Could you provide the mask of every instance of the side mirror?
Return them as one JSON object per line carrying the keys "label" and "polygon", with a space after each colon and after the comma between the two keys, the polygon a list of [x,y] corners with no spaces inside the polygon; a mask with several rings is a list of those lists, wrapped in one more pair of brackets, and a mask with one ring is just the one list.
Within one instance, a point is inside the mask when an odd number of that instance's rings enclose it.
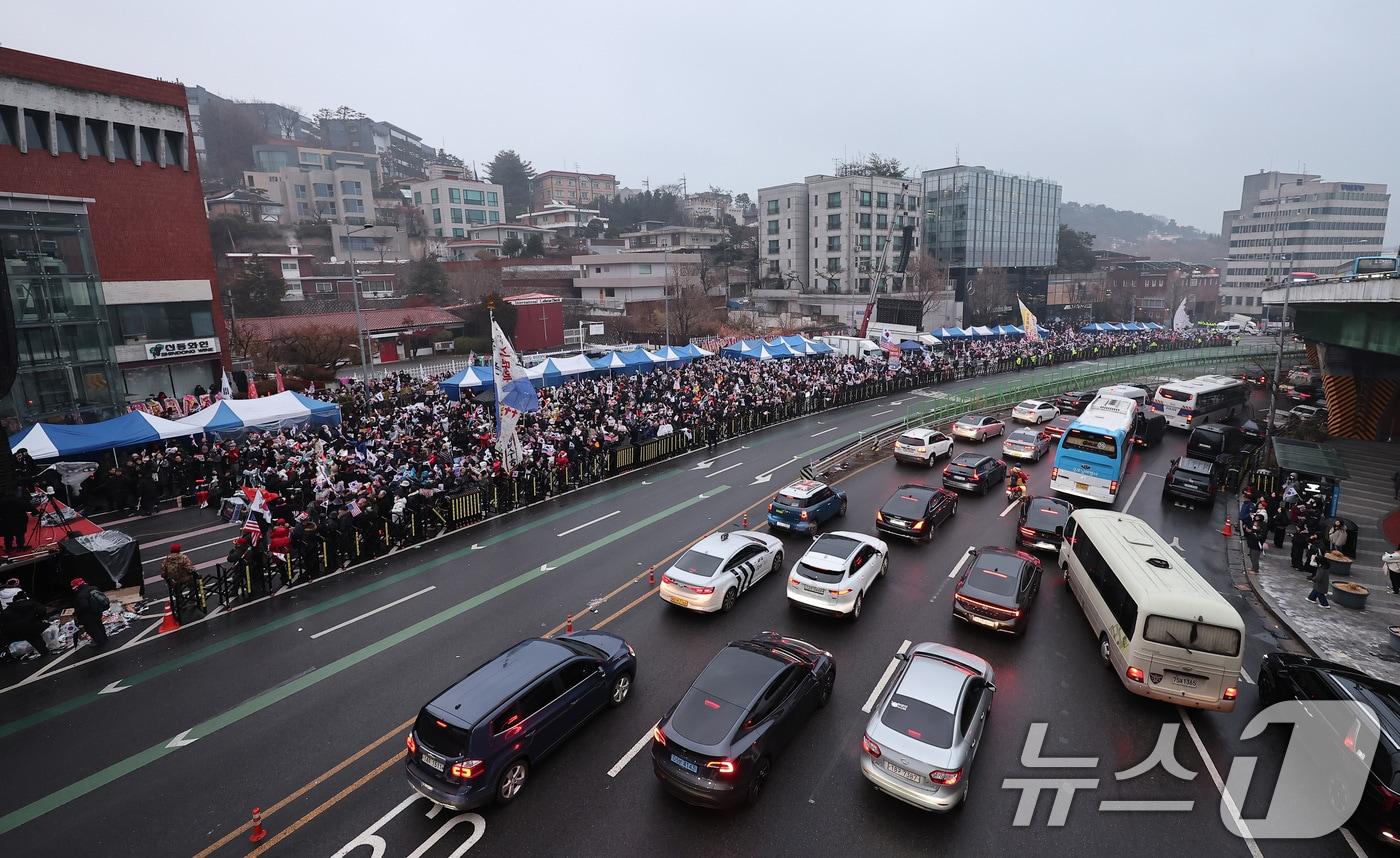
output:
{"label": "side mirror", "polygon": [[895,659],[898,661],[907,661],[908,657],[907,653],[903,652],[895,654]]}
{"label": "side mirror", "polygon": [[1173,458],[1170,463],[1173,467],[1177,465],[1179,461],[1179,457],[1175,458]]}
{"label": "side mirror", "polygon": [[990,681],[986,683],[986,687],[989,692],[994,692],[998,689],[995,683]]}
{"label": "side mirror", "polygon": [[1057,525],[1054,532],[1056,536],[1063,536],[1064,530],[1064,525]]}

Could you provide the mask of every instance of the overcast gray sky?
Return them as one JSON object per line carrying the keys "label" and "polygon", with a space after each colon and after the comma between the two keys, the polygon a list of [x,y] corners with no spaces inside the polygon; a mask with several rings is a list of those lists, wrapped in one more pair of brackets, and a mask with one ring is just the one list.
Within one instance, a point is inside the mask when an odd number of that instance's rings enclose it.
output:
{"label": "overcast gray sky", "polygon": [[1101,2],[1086,0],[966,2],[765,2],[556,2],[233,2],[213,4],[148,0],[132,5],[100,0],[70,1],[27,5],[0,30],[5,46],[140,74],[201,84],[223,96],[296,104],[306,113],[342,103],[409,129],[469,160],[485,163],[500,148],[514,148],[538,168],[614,172],[625,186],[687,179],[692,191],[713,184],[738,192],[830,170],[835,156],[876,151],[924,169],[961,162],[1056,179],[1067,199],[1166,215],[1215,232],[1223,209],[1237,205],[1241,175],[1261,169],[1309,169],[1329,178],[1400,183],[1394,84],[1400,80],[1400,60],[1387,35],[1398,5],[1390,0]]}

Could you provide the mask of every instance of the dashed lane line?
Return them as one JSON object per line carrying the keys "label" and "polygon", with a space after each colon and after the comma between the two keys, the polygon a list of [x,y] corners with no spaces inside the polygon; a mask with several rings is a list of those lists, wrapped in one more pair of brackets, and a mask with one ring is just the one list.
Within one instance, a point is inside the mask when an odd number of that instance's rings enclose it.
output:
{"label": "dashed lane line", "polygon": [[895,657],[892,657],[887,667],[862,707],[862,712],[869,714],[879,696],[897,668],[900,660],[898,656],[906,653],[911,645],[911,640],[904,640]]}
{"label": "dashed lane line", "polygon": [[1202,741],[1187,710],[1178,706],[1178,713],[1196,749],[1222,798],[1222,803],[1231,816],[1237,831],[1245,843],[1253,858],[1263,858],[1262,853],[1242,817],[1239,809],[1224,783],[1214,763]]}

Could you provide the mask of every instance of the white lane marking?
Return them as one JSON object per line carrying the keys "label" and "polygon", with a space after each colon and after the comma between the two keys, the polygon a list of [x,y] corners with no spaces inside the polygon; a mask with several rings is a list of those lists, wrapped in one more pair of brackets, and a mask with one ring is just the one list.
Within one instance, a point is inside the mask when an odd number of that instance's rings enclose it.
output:
{"label": "white lane marking", "polygon": [[1173,536],[1173,538],[1169,544],[1170,547],[1183,554],[1185,553],[1184,547],[1180,544],[1178,536]]}
{"label": "white lane marking", "polygon": [[172,749],[183,747],[191,744],[197,741],[197,737],[192,739],[186,738],[193,728],[183,731],[168,742],[165,747]]}
{"label": "white lane marking", "polygon": [[1246,669],[1242,667],[1240,671],[1240,677],[1247,683],[1251,685],[1255,685],[1256,683],[1254,679],[1250,676]]}
{"label": "white lane marking", "polygon": [[233,526],[233,523],[222,521],[218,524],[174,536],[157,538],[142,542],[144,547],[184,541],[184,540]]}
{"label": "white lane marking", "polygon": [[832,431],[835,431],[841,427],[838,426],[834,426],[827,429],[818,432],[809,436],[814,438]]}
{"label": "white lane marking", "polygon": [[896,409],[889,409],[873,413],[871,416],[880,416],[885,414],[892,413]]}
{"label": "white lane marking", "polygon": [[949,579],[955,578],[976,548],[973,546],[969,546],[950,572],[948,576]]}
{"label": "white lane marking", "polygon": [[[900,660],[896,657],[892,657],[889,664],[862,707],[864,713],[868,714],[898,666]],[[904,640],[897,653],[904,654],[911,645],[911,640]]]}
{"label": "white lane marking", "polygon": [[[189,549],[183,552],[187,554],[201,550],[206,548],[218,546],[230,542],[234,537],[230,537],[219,541],[198,546]],[[165,559],[165,555],[164,555],[143,561],[143,565],[161,562]]]}
{"label": "white lane marking", "polygon": [[557,537],[563,537],[591,525],[620,514],[620,510],[616,510],[612,512],[557,534]]}
{"label": "white lane marking", "polygon": [[1126,513],[1131,507],[1146,478],[1149,474],[1144,472],[1140,477],[1132,492],[1131,493],[1123,511]]}
{"label": "white lane marking", "polygon": [[310,636],[313,640],[325,635],[343,628],[428,592],[437,588],[432,585],[357,616]]}
{"label": "white lane marking", "polygon": [[652,727],[642,736],[640,740],[621,757],[607,772],[608,777],[615,778],[625,767],[653,738]]}
{"label": "white lane marking", "polygon": [[1356,839],[1346,827],[1339,828],[1339,830],[1343,838],[1358,858],[1370,858]]}
{"label": "white lane marking", "polygon": [[1005,517],[1012,512],[1012,510],[1017,508],[1021,505],[1019,500],[1015,500],[1008,504],[1008,505],[999,515],[999,517]]}
{"label": "white lane marking", "polygon": [[[331,858],[344,858],[362,847],[369,847],[374,858],[378,858],[386,852],[387,840],[377,832],[411,805],[422,800],[430,803],[423,817],[435,820],[442,810],[441,806],[415,791],[368,828],[334,854]],[[431,850],[447,833],[460,824],[470,822],[474,830],[465,841],[449,854],[447,858],[461,858],[485,835],[486,821],[477,813],[451,814],[437,831],[425,839],[407,857],[418,858]]]}
{"label": "white lane marking", "polygon": [[136,644],[145,638],[153,631],[157,629],[163,622],[163,617],[153,621],[144,629],[133,636],[131,640],[122,645],[122,649],[130,647]]}
{"label": "white lane marking", "polygon": [[1235,803],[1197,731],[1189,714],[1184,708],[1178,707],[1178,712],[1196,749],[1222,798],[1222,802],[1230,814],[1237,830],[1241,835],[1253,858],[1263,858],[1262,853],[1252,836]]}
{"label": "white lane marking", "polygon": [[44,665],[20,683],[22,684],[39,679],[46,673],[55,667],[65,659],[78,651],[79,647],[74,646],[50,661]]}
{"label": "white lane marking", "polygon": [[712,471],[706,475],[706,478],[711,478],[732,469],[742,466],[745,463],[741,462],[737,462],[725,468],[714,471]]}

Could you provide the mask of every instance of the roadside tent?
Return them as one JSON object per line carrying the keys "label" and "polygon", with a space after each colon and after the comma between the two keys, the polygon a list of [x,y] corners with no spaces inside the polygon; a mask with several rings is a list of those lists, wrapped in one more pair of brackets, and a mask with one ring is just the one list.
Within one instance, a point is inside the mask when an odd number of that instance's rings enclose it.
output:
{"label": "roadside tent", "polygon": [[1081,329],[1082,332],[1091,332],[1096,333],[1111,330],[1108,326],[1103,323],[1099,323],[1095,322],[1084,325]]}
{"label": "roadside tent", "polygon": [[932,332],[935,337],[946,339],[951,339],[962,338],[968,336],[962,329],[955,327],[942,327]]}
{"label": "roadside tent", "polygon": [[899,345],[899,350],[906,352],[920,352],[924,351],[924,347],[922,343],[914,340],[902,340]]}
{"label": "roadside tent", "polygon": [[552,386],[562,383],[570,378],[593,372],[597,367],[585,356],[581,354],[567,357],[549,358],[542,362],[526,369],[526,375],[535,386]]}
{"label": "roadside tent", "polygon": [[968,330],[972,336],[983,337],[996,336],[992,329],[986,326],[974,326]]}
{"label": "roadside tent", "polygon": [[28,429],[10,437],[9,442],[12,450],[24,449],[36,460],[41,460],[141,445],[155,441],[198,434],[200,430],[176,421],[167,420],[144,412],[134,411],[112,419],[93,424],[35,424]]}
{"label": "roadside tent", "polygon": [[694,344],[687,344],[679,348],[680,351],[687,353],[692,357],[704,357],[713,356],[714,352],[709,351]]}
{"label": "roadside tent", "polygon": [[339,425],[341,418],[339,406],[311,398],[293,390],[277,394],[244,400],[223,400],[177,422],[195,427],[195,431],[217,436],[237,436],[249,430],[272,430],[307,425]]}
{"label": "roadside tent", "polygon": [[1024,330],[1012,325],[999,325],[994,330],[995,333],[1002,336],[1024,335]]}
{"label": "roadside tent", "polygon": [[918,336],[918,341],[929,347],[934,347],[942,345],[942,342],[936,337],[931,334],[922,334]]}
{"label": "roadside tent", "polygon": [[683,363],[693,359],[673,346],[664,346],[649,353],[655,361],[668,364]]}
{"label": "roadside tent", "polygon": [[807,339],[806,341],[810,354],[817,355],[823,355],[832,353],[836,350],[827,343],[815,340]]}
{"label": "roadside tent", "polygon": [[1122,323],[1121,329],[1125,331],[1130,331],[1134,332],[1146,330],[1144,325],[1135,321],[1131,321],[1127,323]]}
{"label": "roadside tent", "polygon": [[494,376],[492,367],[486,366],[471,366],[439,382],[439,388],[445,392],[449,398],[455,400],[459,398],[461,391],[476,392],[493,387]]}

